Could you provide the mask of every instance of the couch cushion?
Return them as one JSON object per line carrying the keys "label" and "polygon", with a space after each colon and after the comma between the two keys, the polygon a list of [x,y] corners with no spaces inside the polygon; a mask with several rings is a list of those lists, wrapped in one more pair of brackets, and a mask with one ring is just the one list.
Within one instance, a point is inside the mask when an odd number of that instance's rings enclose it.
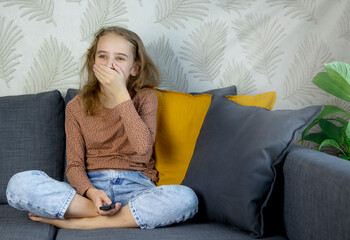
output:
{"label": "couch cushion", "polygon": [[314,106],[298,110],[285,110],[269,111],[263,108],[242,106],[225,98],[214,96],[198,137],[195,149],[185,178],[182,184],[190,187],[197,193],[200,203],[199,216],[216,221],[230,224],[243,230],[251,232],[256,236],[262,236],[264,232],[263,212],[273,188],[276,172],[275,165],[281,161],[289,145],[297,138],[299,133],[322,111],[322,106]]}
{"label": "couch cushion", "polygon": [[[249,240],[253,239],[247,233],[236,231],[232,227],[218,223],[184,223],[173,225],[168,227],[158,228],[150,230],[145,230],[132,228],[110,229],[77,230],[62,229],[58,230],[56,239],[59,240],[96,240],[94,239],[103,240],[115,239],[132,240],[153,240],[157,239],[176,240],[213,240],[217,239],[224,240]],[[273,236],[275,237],[261,238],[265,240],[286,240],[286,238],[279,236]]]}
{"label": "couch cushion", "polygon": [[45,172],[50,176],[58,180],[62,180],[65,141],[64,124],[64,102],[58,90],[43,93],[15,96],[0,97],[0,195],[0,203],[7,203],[5,192],[8,181],[12,175],[18,172],[26,170],[41,170]]}
{"label": "couch cushion", "polygon": [[28,217],[27,212],[17,210],[6,204],[0,204],[0,239],[4,240],[13,239],[20,239],[31,240],[46,239],[44,240],[54,239],[56,232],[56,228],[51,225],[32,221]]}

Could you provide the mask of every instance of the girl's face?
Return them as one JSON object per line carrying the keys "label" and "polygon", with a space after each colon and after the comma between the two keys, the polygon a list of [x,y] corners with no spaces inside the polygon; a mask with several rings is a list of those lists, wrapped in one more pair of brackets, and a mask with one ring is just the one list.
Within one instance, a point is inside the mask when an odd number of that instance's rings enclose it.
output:
{"label": "girl's face", "polygon": [[138,72],[138,68],[137,64],[134,60],[135,56],[134,55],[133,45],[127,40],[123,37],[119,35],[113,33],[109,33],[99,38],[98,42],[97,47],[95,58],[95,64],[99,65],[103,65],[108,67],[114,70],[111,63],[114,63],[121,68],[125,77],[126,81],[128,80],[130,76],[136,76]]}

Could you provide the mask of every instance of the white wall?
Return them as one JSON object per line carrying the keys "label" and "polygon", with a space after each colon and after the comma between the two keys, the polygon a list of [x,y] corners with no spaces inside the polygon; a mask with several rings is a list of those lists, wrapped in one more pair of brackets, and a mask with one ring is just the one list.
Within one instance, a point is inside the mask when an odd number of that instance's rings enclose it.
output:
{"label": "white wall", "polygon": [[34,93],[58,89],[64,94],[69,87],[79,87],[79,71],[82,61],[81,57],[89,45],[92,34],[102,26],[109,25],[121,25],[135,31],[143,40],[149,53],[161,70],[163,81],[161,88],[188,92],[204,90],[231,85],[238,85],[238,94],[256,94],[272,90],[277,92],[276,109],[286,108],[293,109],[314,104],[334,104],[350,109],[347,104],[335,99],[313,85],[311,81],[318,71],[324,71],[323,64],[332,61],[342,61],[350,63],[350,0],[149,0],[64,0],[24,0],[20,1],[0,0],[0,96]]}

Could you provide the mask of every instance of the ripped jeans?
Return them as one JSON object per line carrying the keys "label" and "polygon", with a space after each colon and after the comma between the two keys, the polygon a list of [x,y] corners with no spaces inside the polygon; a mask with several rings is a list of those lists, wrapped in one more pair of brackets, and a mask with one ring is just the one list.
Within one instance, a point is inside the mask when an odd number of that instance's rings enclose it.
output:
{"label": "ripped jeans", "polygon": [[[87,173],[92,184],[98,189],[105,191],[113,203],[120,202],[124,206],[128,204],[135,221],[141,229],[151,229],[185,221],[195,215],[198,210],[198,200],[193,190],[185,186],[179,185],[171,185],[157,186],[145,175],[136,171],[110,171],[99,171]],[[76,193],[75,189],[65,182],[60,182],[53,179],[48,176],[43,172],[34,170],[17,173],[9,181],[6,192],[8,202],[11,206],[20,210],[28,211],[39,216],[50,218],[57,218],[64,219],[64,215],[73,198]]]}

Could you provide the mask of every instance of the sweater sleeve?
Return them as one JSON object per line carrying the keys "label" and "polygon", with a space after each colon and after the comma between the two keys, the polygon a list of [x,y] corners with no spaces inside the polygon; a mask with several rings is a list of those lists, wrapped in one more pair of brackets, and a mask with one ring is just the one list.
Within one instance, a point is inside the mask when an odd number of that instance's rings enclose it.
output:
{"label": "sweater sleeve", "polygon": [[84,195],[86,191],[90,188],[94,188],[89,179],[86,172],[85,159],[85,144],[83,136],[81,131],[80,126],[73,113],[71,109],[72,105],[68,104],[66,110],[65,131],[66,129],[66,148],[67,160],[66,175],[69,182],[71,186],[75,188],[80,195]]}
{"label": "sweater sleeve", "polygon": [[135,152],[141,156],[144,156],[152,152],[155,139],[157,108],[158,103],[157,101],[157,97],[153,90],[149,89],[146,89],[140,92],[138,109],[136,109],[132,101],[129,100],[117,105],[118,111],[121,117],[124,128],[130,143]]}

